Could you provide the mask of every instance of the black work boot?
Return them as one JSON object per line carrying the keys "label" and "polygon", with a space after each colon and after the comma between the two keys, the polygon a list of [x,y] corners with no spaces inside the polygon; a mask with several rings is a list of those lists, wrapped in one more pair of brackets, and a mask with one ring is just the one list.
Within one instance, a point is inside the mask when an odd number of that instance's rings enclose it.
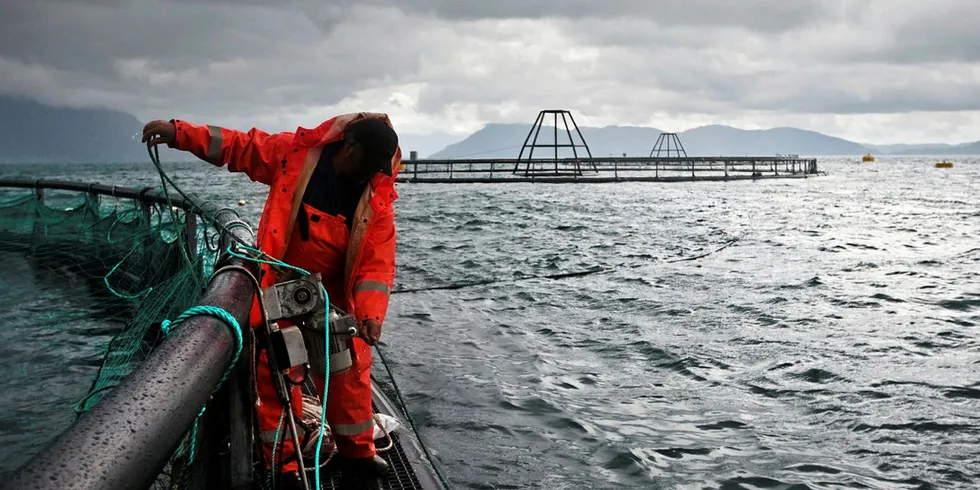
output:
{"label": "black work boot", "polygon": [[[281,490],[304,490],[303,481],[298,471],[292,471],[279,474],[279,484],[278,488]],[[310,487],[310,490],[315,490],[316,487]]]}
{"label": "black work boot", "polygon": [[376,456],[368,458],[348,458],[337,456],[337,462],[342,474],[340,489],[345,490],[380,490],[382,481],[387,477],[390,471],[389,464],[381,456]]}

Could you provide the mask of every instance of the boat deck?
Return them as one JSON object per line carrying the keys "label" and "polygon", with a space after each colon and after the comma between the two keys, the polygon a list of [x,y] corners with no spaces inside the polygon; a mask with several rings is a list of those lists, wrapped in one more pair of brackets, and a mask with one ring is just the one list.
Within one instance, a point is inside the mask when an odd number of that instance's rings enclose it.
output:
{"label": "boat deck", "polygon": [[[415,436],[405,414],[381,391],[376,380],[372,385],[374,412],[395,417],[401,426],[390,434],[391,439],[390,448],[386,450],[390,442],[384,438],[376,440],[377,451],[390,465],[391,473],[382,483],[381,488],[385,490],[446,490],[427,457],[420,442]],[[328,464],[326,474],[321,470],[323,489],[340,490],[341,469]]]}

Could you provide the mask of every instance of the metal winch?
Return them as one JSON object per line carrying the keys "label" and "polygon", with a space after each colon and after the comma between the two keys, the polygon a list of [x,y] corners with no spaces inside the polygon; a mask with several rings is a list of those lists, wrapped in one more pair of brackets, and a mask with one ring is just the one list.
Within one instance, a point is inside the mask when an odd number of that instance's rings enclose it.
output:
{"label": "metal winch", "polygon": [[[312,372],[321,376],[326,375],[325,356],[329,352],[330,376],[347,371],[353,363],[349,348],[349,340],[358,334],[356,318],[333,305],[329,305],[329,314],[322,289],[320,273],[281,281],[263,290],[262,299],[269,324],[270,344],[279,366],[283,370],[308,363]],[[284,320],[292,324],[281,328],[278,323]],[[329,327],[329,342],[325,330]]]}

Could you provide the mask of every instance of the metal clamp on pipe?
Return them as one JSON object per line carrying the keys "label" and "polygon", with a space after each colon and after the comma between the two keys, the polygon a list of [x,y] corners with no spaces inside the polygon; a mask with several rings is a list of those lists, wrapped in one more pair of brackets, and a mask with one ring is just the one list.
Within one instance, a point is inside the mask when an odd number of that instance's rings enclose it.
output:
{"label": "metal clamp on pipe", "polygon": [[[320,376],[326,376],[326,354],[330,355],[330,376],[347,371],[353,363],[349,348],[349,340],[358,334],[356,318],[331,304],[327,309],[327,299],[323,293],[320,273],[289,280],[285,280],[264,289],[262,296],[270,324],[270,335],[271,351],[277,358],[279,367],[283,370],[309,363],[311,371]],[[292,325],[281,328],[278,323],[284,319]],[[329,348],[326,332],[329,327]]]}
{"label": "metal clamp on pipe", "polygon": [[[313,373],[323,376],[326,370],[327,328],[330,334],[329,351],[332,374],[348,370],[352,362],[347,340],[357,333],[356,322],[353,317],[342,315],[333,305],[328,305],[327,296],[321,284],[321,274],[299,276],[295,271],[289,271],[280,282],[262,290],[261,303],[265,319],[263,328],[270,369],[280,402],[286,407],[291,406],[291,391],[286,380],[290,369],[300,366],[307,366]],[[292,436],[294,447],[301,447],[293,410],[285,410],[288,431]],[[302,458],[298,458],[299,473],[303,481],[304,488],[310,489]]]}

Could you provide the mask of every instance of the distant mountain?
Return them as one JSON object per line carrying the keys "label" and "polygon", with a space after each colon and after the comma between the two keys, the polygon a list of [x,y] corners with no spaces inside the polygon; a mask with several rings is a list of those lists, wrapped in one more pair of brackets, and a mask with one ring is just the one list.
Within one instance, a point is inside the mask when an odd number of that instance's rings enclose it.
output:
{"label": "distant mountain", "polygon": [[[970,143],[957,145],[953,148],[949,150],[948,154],[963,155],[980,155],[980,141]],[[936,154],[944,154],[940,152]]]}
{"label": "distant mountain", "polygon": [[398,132],[399,142],[403,152],[403,158],[408,160],[411,151],[417,151],[417,158],[428,158],[428,156],[442,149],[448,145],[459,140],[459,136],[449,133],[440,132],[428,134],[417,134],[404,131],[400,124],[395,126]]}
{"label": "distant mountain", "polygon": [[866,144],[866,146],[876,153],[883,154],[899,154],[906,151],[917,152],[930,152],[947,150],[955,145],[941,144],[903,144],[881,145]]}
{"label": "distant mountain", "polygon": [[870,151],[867,147],[853,142],[811,131],[785,127],[762,130],[746,130],[717,125],[694,128],[679,134],[680,139],[688,150],[688,154],[701,156],[722,155],[742,156],[753,155],[795,154],[811,156],[828,155],[843,155],[864,154]]}
{"label": "distant mountain", "polygon": [[[747,155],[760,156],[780,154],[821,155],[839,155],[864,154],[873,151],[864,145],[815,132],[791,128],[777,128],[765,130],[746,130],[720,125],[709,125],[678,133],[681,144],[689,156]],[[430,157],[437,159],[466,158],[516,158],[531,128],[526,124],[490,124],[459,142],[448,146]],[[662,131],[657,128],[608,126],[602,128],[580,127],[581,132],[594,157],[619,156],[648,156]],[[537,143],[549,145],[555,143],[554,126],[544,126],[538,134]],[[561,144],[569,144],[568,132],[560,123],[557,142]],[[536,148],[534,156],[548,157],[554,155],[554,148]],[[561,148],[559,157],[572,156],[570,149]],[[572,142],[582,144],[578,134],[572,129]]]}
{"label": "distant mountain", "polygon": [[[28,99],[0,96],[0,163],[91,162],[145,161],[148,157],[144,145],[132,137],[141,130],[143,123],[131,114],[104,109],[80,109],[51,107]],[[803,156],[876,154],[915,155],[951,155],[980,154],[980,142],[955,145],[864,145],[815,132],[792,128],[778,128],[763,130],[744,130],[722,125],[710,125],[682,132],[677,135],[689,156],[799,154]],[[530,130],[530,124],[488,124],[459,142],[447,144],[457,138],[448,133],[416,134],[400,129],[405,159],[415,149],[421,158],[516,158]],[[606,157],[614,155],[648,156],[662,131],[656,128],[629,126],[608,126],[603,128],[581,127],[581,132],[594,157]],[[538,134],[538,144],[554,144],[555,127],[544,126]],[[168,150],[165,159],[194,160],[193,154]],[[569,137],[563,125],[558,129],[558,143],[569,144]],[[535,157],[554,156],[554,149],[536,148]],[[558,156],[572,156],[571,148],[562,148]],[[572,141],[581,145],[579,134],[572,129]],[[581,155],[585,148],[577,148]]]}
{"label": "distant mountain", "polygon": [[143,123],[130,114],[102,109],[79,109],[50,107],[30,100],[0,96],[0,162],[38,163],[57,162],[73,163],[78,162],[100,162],[145,161],[148,157],[145,146],[132,136],[141,131]]}
{"label": "distant mountain", "polygon": [[894,155],[975,155],[980,154],[980,141],[955,145],[945,144],[909,144],[887,145],[866,145],[880,153]]}
{"label": "distant mountain", "polygon": [[481,129],[462,140],[448,145],[443,149],[432,154],[430,158],[436,159],[457,158],[507,158],[517,156],[512,142],[517,142],[517,150],[527,134],[529,126],[525,124],[503,124],[497,123],[486,125]]}
{"label": "distant mountain", "polygon": [[[144,123],[128,113],[102,109],[80,109],[52,107],[28,99],[0,96],[0,163],[96,162],[139,162],[148,160],[146,148],[134,135],[140,132]],[[400,132],[400,140],[407,160],[410,150],[416,150],[422,158],[457,140],[457,136],[447,133],[436,133],[424,135]],[[193,161],[197,158],[188,153],[162,149],[161,157],[170,161]]]}

